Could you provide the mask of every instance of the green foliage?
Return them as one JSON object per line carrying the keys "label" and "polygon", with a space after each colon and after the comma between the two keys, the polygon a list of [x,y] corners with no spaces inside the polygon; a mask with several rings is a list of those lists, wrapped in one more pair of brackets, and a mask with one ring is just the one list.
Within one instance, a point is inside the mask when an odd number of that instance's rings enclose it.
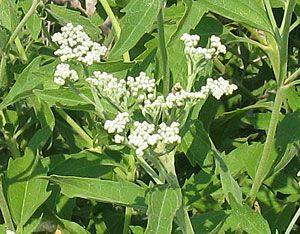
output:
{"label": "green foliage", "polygon": [[[0,0],[0,212],[0,234],[10,230],[17,234],[42,233],[99,234],[103,233],[146,234],[240,233],[259,234],[279,233],[292,234],[299,233],[300,199],[299,175],[300,161],[299,153],[300,141],[300,52],[300,0],[165,0],[98,0],[84,1]],[[51,37],[69,23],[82,26],[90,40],[78,38],[76,32],[58,40]],[[93,65],[57,55],[58,48],[63,53],[92,60]],[[184,33],[198,35],[201,39],[195,44],[181,39]],[[64,69],[57,72],[57,66],[65,62],[78,76],[78,81]],[[108,47],[99,60],[95,59],[101,52],[89,53],[102,44]],[[97,86],[85,79],[96,77],[97,72],[101,72]],[[129,116],[116,122],[116,116],[122,112]],[[221,45],[226,45],[226,51],[218,50],[219,36]],[[64,85],[54,82],[54,78],[63,78]],[[59,44],[68,41],[71,50]],[[218,86],[218,77],[223,77],[225,81]],[[215,83],[207,85],[210,76]],[[234,84],[239,88],[226,89]],[[144,128],[137,128],[137,124],[144,124]],[[76,50],[72,43],[81,45]],[[140,75],[142,80],[132,80]],[[205,97],[195,98],[200,93]],[[113,82],[106,84],[105,78]],[[219,98],[218,93],[226,93]]]}

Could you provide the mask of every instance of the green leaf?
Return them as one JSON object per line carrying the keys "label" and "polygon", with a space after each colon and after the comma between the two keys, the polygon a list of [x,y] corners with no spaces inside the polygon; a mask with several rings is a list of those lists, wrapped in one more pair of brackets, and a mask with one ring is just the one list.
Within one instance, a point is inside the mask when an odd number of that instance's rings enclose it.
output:
{"label": "green leaf", "polygon": [[52,157],[48,157],[43,160],[43,164],[47,166],[49,171],[48,174],[51,174],[67,176],[90,177],[100,177],[104,175],[113,170],[113,168],[117,166],[117,163],[108,157],[102,154],[98,154],[87,151],[84,151],[77,154],[65,155],[57,155]]}
{"label": "green leaf", "polygon": [[253,113],[246,116],[241,119],[241,121],[247,124],[251,125],[256,129],[262,130],[266,130],[268,129],[271,116],[271,113],[269,112],[265,112],[267,113]]}
{"label": "green leaf", "polygon": [[232,194],[230,194],[230,202],[232,209],[230,216],[226,219],[225,224],[224,226],[226,230],[230,229],[231,231],[236,230],[240,230],[244,231],[248,233],[252,233],[271,234],[271,230],[270,230],[268,222],[262,217],[262,215],[256,212],[248,206],[246,205],[242,205],[236,202],[236,201],[232,196]]}
{"label": "green leaf", "polygon": [[[42,100],[46,102],[51,106],[57,106],[72,109],[82,108],[85,109],[91,109],[90,107],[90,103],[88,103],[75,93],[71,90],[68,88],[60,88],[58,89],[34,90],[33,93]],[[84,89],[80,89],[81,92],[92,100],[92,95],[90,89],[86,88]]]}
{"label": "green leaf", "polygon": [[161,0],[131,0],[128,4],[124,9],[125,15],[121,21],[121,32],[120,37],[110,53],[110,58],[117,58],[127,51],[132,48],[145,33],[148,32],[151,27],[155,21],[161,6],[162,2]]}
{"label": "green leaf", "polygon": [[0,25],[6,28],[12,32],[16,27],[18,23],[17,7],[14,1],[2,0],[0,0]]}
{"label": "green leaf", "polygon": [[263,9],[258,3],[257,1],[247,0],[234,0],[236,1],[228,0],[221,0],[223,1],[215,0],[202,0],[203,3],[209,10],[222,16],[233,20],[253,27],[259,29],[272,33],[273,32],[271,24],[268,18],[267,13]]}
{"label": "green leaf", "polygon": [[41,213],[39,217],[34,217],[37,215],[33,215],[29,221],[24,228],[23,231],[24,234],[27,233],[34,233],[34,232],[37,228],[41,222],[43,217],[43,213],[42,215]]}
{"label": "green leaf", "polygon": [[87,178],[68,176],[59,176],[54,175],[47,177],[52,182],[59,185],[62,193],[69,197],[77,197],[96,200],[101,202],[117,204],[124,206],[128,206],[140,209],[146,209],[145,199],[146,189],[132,183],[124,181],[125,182],[118,182],[106,180],[97,179],[93,178]]}
{"label": "green leaf", "polygon": [[240,204],[242,204],[242,193],[238,183],[237,182],[232,176],[227,166],[222,157],[215,153],[216,163],[217,168],[219,168],[220,172],[221,183],[223,192],[228,203],[230,204],[229,194],[232,194],[236,202],[237,202]]}
{"label": "green leaf", "polygon": [[3,50],[6,45],[7,41],[8,43],[9,37],[9,31],[7,29],[0,25],[0,53]]}
{"label": "green leaf", "polygon": [[151,190],[149,200],[148,208],[147,212],[148,218],[147,228],[146,229],[145,234],[156,234],[158,233],[163,234],[167,234],[172,232],[172,223],[175,215],[177,211],[181,204],[181,194],[179,188],[174,188],[167,186],[158,186]]}
{"label": "green leaf", "polygon": [[32,90],[40,86],[48,80],[52,78],[53,73],[56,62],[51,63],[44,66],[40,66],[41,61],[42,57],[38,57],[32,61],[22,72],[16,79],[15,83],[3,100],[0,104],[0,110],[20,100],[32,95]]}
{"label": "green leaf", "polygon": [[194,122],[187,123],[187,127],[186,125],[183,130],[181,135],[183,136],[182,141],[179,147],[179,151],[180,151],[184,152],[192,165],[194,166],[197,164],[200,166],[202,166],[206,157],[209,152],[211,148],[211,146],[210,141],[208,137],[208,134],[203,127],[202,123],[199,121],[192,121]]}
{"label": "green leaf", "polygon": [[18,226],[23,226],[29,219],[37,209],[43,204],[50,194],[46,189],[49,181],[42,180],[36,177],[47,174],[41,163],[38,157],[34,155],[31,151],[27,149],[24,156],[20,158],[14,159],[10,159],[5,179],[5,182],[7,190],[7,201],[10,208],[11,214],[14,221]]}
{"label": "green leaf", "polygon": [[202,18],[207,11],[207,9],[204,4],[200,1],[184,0],[185,10],[185,12],[183,16],[180,20],[177,27],[176,31],[174,32],[169,41],[169,43],[178,40],[185,33],[189,32],[190,30],[195,28]]}
{"label": "green leaf", "polygon": [[127,70],[135,66],[137,63],[136,61],[128,62],[126,62],[126,63],[121,60],[116,60],[118,61],[112,61],[97,63],[91,65],[87,68],[90,75],[95,71],[107,72],[108,73],[113,73],[121,71]]}
{"label": "green leaf", "polygon": [[219,211],[214,211],[195,216],[191,219],[195,233],[204,234],[218,233],[218,231],[222,226],[229,214],[228,212],[221,210]]}
{"label": "green leaf", "polygon": [[81,15],[78,11],[70,10],[63,6],[59,6],[52,4],[47,4],[48,8],[47,10],[60,24],[64,25],[68,23],[71,23],[75,25],[82,25],[85,31],[92,39],[96,40],[98,37],[100,33],[100,29],[95,25],[87,18]]}

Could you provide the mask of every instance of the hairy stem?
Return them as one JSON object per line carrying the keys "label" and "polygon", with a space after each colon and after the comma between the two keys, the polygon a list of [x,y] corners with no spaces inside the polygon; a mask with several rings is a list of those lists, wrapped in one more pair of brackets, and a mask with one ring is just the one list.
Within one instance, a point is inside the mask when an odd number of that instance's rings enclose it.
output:
{"label": "hairy stem", "polygon": [[[106,13],[110,19],[112,23],[114,29],[117,37],[117,39],[119,39],[121,34],[121,28],[107,0],[99,0],[99,1],[104,9]],[[123,54],[124,63],[125,62],[130,62],[130,56],[128,52],[127,50],[127,52]]]}

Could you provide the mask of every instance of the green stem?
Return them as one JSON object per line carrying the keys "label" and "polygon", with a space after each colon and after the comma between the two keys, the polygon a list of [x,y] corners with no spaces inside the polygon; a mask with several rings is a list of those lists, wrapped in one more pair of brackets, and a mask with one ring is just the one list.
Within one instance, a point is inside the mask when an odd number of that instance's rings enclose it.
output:
{"label": "green stem", "polygon": [[293,218],[290,223],[284,234],[289,234],[292,230],[293,227],[298,219],[300,215],[300,207],[299,207]]}
{"label": "green stem", "polygon": [[9,45],[13,43],[17,37],[20,31],[22,30],[26,23],[29,19],[35,12],[38,5],[40,4],[41,0],[33,0],[30,9],[28,11],[17,26],[16,28],[9,39],[6,45],[5,50],[7,50],[9,46]]}
{"label": "green stem", "polygon": [[298,68],[294,73],[285,80],[285,84],[287,84],[293,81],[299,76],[300,76],[300,68]]}
{"label": "green stem", "polygon": [[267,167],[269,163],[269,159],[271,154],[272,149],[275,136],[275,134],[279,119],[281,107],[284,99],[285,99],[285,88],[280,88],[277,92],[273,106],[273,108],[269,126],[267,136],[262,155],[261,159],[258,166],[257,170],[249,196],[249,202],[251,206],[254,204],[257,194],[267,174]]}
{"label": "green stem", "polygon": [[88,143],[88,148],[92,148],[93,146],[93,141],[89,135],[71,118],[64,110],[57,108],[55,108],[55,111],[65,120],[80,137]]}
{"label": "green stem", "polygon": [[130,207],[126,207],[125,210],[125,216],[123,230],[123,234],[129,234],[130,232],[129,226],[130,226],[132,214],[132,208]]}
{"label": "green stem", "polygon": [[273,13],[271,5],[269,0],[263,0],[264,2],[265,7],[267,11],[268,15],[269,18],[274,31],[274,32],[277,31],[278,27],[277,29],[277,24]]}
{"label": "green stem", "polygon": [[136,156],[137,160],[139,163],[143,168],[151,177],[157,184],[163,184],[163,182],[162,182],[157,174],[145,160],[142,156]]}
{"label": "green stem", "polygon": [[25,50],[19,38],[20,37],[16,37],[15,42],[16,47],[19,53],[22,60],[26,62],[28,61],[28,58],[27,58]]}
{"label": "green stem", "polygon": [[165,36],[164,29],[164,4],[162,4],[162,5],[157,18],[158,29],[158,33],[159,45],[162,59],[163,71],[163,92],[164,96],[167,96],[170,90],[170,75],[168,57],[166,46]]}
{"label": "green stem", "polygon": [[[104,9],[106,13],[110,19],[112,23],[114,29],[116,33],[117,39],[119,39],[121,34],[121,28],[108,2],[106,1],[108,0],[99,0],[99,1]],[[123,54],[124,63],[125,62],[130,62],[130,56],[128,50],[127,52]]]}
{"label": "green stem", "polygon": [[[21,156],[15,136],[10,132],[4,129],[2,129],[2,133],[4,137],[6,145],[8,148],[11,154],[11,155],[14,159],[19,157]],[[1,111],[0,114],[2,116],[3,126],[7,123],[7,118],[6,111],[5,109]]]}
{"label": "green stem", "polygon": [[15,231],[15,230],[12,219],[10,213],[5,197],[3,193],[2,178],[2,174],[0,177],[0,207],[5,224],[6,228],[11,231]]}

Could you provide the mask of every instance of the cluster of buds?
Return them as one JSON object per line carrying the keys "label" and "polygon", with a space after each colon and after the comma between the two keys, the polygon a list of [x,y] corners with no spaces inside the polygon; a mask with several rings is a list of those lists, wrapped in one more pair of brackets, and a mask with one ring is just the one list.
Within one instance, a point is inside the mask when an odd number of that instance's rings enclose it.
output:
{"label": "cluster of buds", "polygon": [[128,123],[130,122],[130,118],[128,113],[126,112],[121,112],[123,113],[119,113],[114,120],[106,120],[104,125],[104,129],[107,130],[108,133],[115,134],[114,137],[114,141],[117,143],[123,143],[125,140],[126,128]]}
{"label": "cluster of buds", "polygon": [[56,66],[56,69],[54,75],[54,82],[59,85],[61,86],[65,84],[68,80],[72,81],[76,81],[79,79],[78,75],[76,71],[72,69],[70,69],[70,65],[69,64],[61,63]]}
{"label": "cluster of buds", "polygon": [[82,63],[87,65],[91,65],[95,62],[100,62],[102,56],[106,53],[107,49],[105,46],[101,46],[98,42],[93,42],[89,36],[83,31],[83,27],[81,25],[75,26],[69,22],[67,25],[61,28],[61,32],[56,33],[52,36],[52,40],[58,44],[60,48],[55,51],[55,55],[58,55],[62,61],[69,61],[74,60],[78,62],[82,62]]}
{"label": "cluster of buds", "polygon": [[129,95],[127,90],[126,87],[126,81],[123,79],[119,79],[115,77],[111,74],[109,74],[105,72],[95,71],[94,73],[93,71],[93,76],[86,79],[86,81],[92,85],[97,88],[100,94],[110,98],[110,99],[114,100],[117,104],[121,104],[124,99],[125,98]]}
{"label": "cluster of buds", "polygon": [[181,38],[182,41],[184,41],[185,47],[184,51],[187,57],[196,63],[203,59],[204,58],[205,60],[209,60],[216,56],[220,54],[225,54],[226,52],[226,46],[222,45],[219,37],[212,35],[210,39],[210,48],[208,48],[196,47],[200,39],[201,38],[197,35],[192,35],[185,33]]}
{"label": "cluster of buds", "polygon": [[141,72],[138,77],[133,77],[129,76],[127,79],[127,84],[131,95],[136,98],[140,102],[144,101],[146,99],[150,99],[151,101],[154,97],[155,87],[155,79],[148,77],[145,72]]}
{"label": "cluster of buds", "polygon": [[181,138],[179,134],[179,123],[175,122],[168,126],[164,123],[160,123],[157,130],[154,124],[150,124],[146,121],[142,122],[134,121],[134,129],[130,133],[128,137],[128,143],[136,148],[136,155],[140,156],[144,155],[144,151],[149,148],[155,146],[161,142],[167,145],[181,142]]}
{"label": "cluster of buds", "polygon": [[229,95],[233,93],[233,91],[237,89],[238,87],[234,84],[230,84],[228,80],[223,79],[223,77],[221,77],[216,80],[211,79],[213,78],[208,78],[207,81],[207,85],[206,83],[205,89],[210,91],[213,96],[217,99],[219,99],[224,95]]}

